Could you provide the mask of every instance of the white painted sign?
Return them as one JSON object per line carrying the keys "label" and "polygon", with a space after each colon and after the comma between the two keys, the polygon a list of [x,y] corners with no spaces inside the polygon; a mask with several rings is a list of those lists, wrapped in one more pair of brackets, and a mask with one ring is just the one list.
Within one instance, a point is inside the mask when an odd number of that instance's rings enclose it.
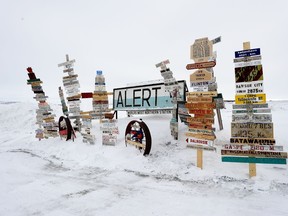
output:
{"label": "white painted sign", "polygon": [[[139,110],[162,109],[168,109],[173,108],[172,96],[167,90],[167,86],[164,85],[164,83],[157,83],[152,85],[132,86],[126,87],[113,89],[113,109],[117,111]],[[187,88],[186,83],[183,79],[182,81],[178,81],[179,91],[181,100],[186,100],[186,92]]]}
{"label": "white painted sign", "polygon": [[253,94],[262,93],[264,92],[263,81],[264,80],[260,81],[246,82],[236,83],[236,94]]}

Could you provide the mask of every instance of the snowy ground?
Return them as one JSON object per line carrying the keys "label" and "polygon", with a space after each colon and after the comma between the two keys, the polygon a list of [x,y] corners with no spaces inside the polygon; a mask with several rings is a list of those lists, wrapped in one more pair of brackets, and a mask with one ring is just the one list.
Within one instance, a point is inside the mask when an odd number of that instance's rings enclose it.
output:
{"label": "snowy ground", "polygon": [[[288,174],[287,165],[257,165],[257,176],[249,180],[248,175],[248,164],[222,163],[220,153],[220,145],[228,143],[230,136],[230,127],[232,111],[232,104],[226,104],[226,109],[222,111],[224,130],[220,132],[216,124],[216,142],[217,152],[204,152],[204,170],[196,168],[196,150],[186,148],[185,137],[186,127],[180,123],[180,138],[177,142],[172,140],[169,134],[169,127],[170,115],[141,116],[148,126],[152,134],[152,146],[151,155],[145,157],[133,146],[125,146],[124,139],[124,131],[128,122],[141,117],[129,118],[124,117],[119,120],[120,135],[116,146],[102,146],[98,121],[93,123],[93,131],[97,138],[96,145],[84,144],[79,136],[74,142],[61,140],[57,138],[39,141],[34,138],[37,103],[31,100],[31,103],[19,102],[10,103],[1,101],[0,106],[1,133],[0,140],[0,216],[26,216],[30,215],[61,216],[81,215],[85,216],[100,215],[136,216],[159,215],[217,215],[221,216],[256,215],[288,216]],[[275,136],[278,145],[283,145],[286,152],[288,148],[286,133],[288,128],[288,101],[279,101],[269,102],[269,106],[272,110]],[[55,103],[52,107],[59,118],[61,107]]]}

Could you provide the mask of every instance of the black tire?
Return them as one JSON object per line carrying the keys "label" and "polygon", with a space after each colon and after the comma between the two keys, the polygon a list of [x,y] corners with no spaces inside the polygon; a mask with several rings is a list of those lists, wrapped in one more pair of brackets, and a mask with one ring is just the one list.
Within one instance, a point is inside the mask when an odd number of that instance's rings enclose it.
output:
{"label": "black tire", "polygon": [[[151,134],[147,125],[142,121],[133,120],[128,123],[128,124],[125,131],[125,142],[127,147],[127,143],[126,140],[127,134],[130,134],[131,132],[132,125],[137,122],[139,125],[144,134],[143,141],[145,138],[145,146],[143,155],[145,156],[149,155],[149,154],[151,150],[152,143]],[[142,150],[142,148],[138,148],[141,150]]]}

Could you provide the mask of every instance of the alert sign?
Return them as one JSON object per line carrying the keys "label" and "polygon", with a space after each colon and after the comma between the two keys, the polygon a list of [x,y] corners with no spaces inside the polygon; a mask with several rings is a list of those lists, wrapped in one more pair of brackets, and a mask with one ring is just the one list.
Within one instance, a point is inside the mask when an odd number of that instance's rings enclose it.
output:
{"label": "alert sign", "polygon": [[[168,109],[173,107],[172,99],[170,93],[166,91],[166,87],[164,83],[155,83],[151,84],[136,86],[132,86],[120,88],[113,89],[113,109],[116,111],[143,110]],[[183,79],[182,81],[178,81],[179,91],[180,96],[181,100],[186,101],[186,94],[187,88],[186,83]]]}

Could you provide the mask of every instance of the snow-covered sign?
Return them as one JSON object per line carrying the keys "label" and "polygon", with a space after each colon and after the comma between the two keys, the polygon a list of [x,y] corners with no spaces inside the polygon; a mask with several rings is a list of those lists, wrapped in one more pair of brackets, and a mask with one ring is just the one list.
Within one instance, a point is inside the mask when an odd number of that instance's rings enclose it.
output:
{"label": "snow-covered sign", "polygon": [[[113,109],[116,111],[126,111],[135,110],[166,109],[173,108],[172,97],[169,92],[166,91],[166,86],[162,83],[156,83],[150,85],[132,86],[120,88],[113,89]],[[187,89],[186,82],[183,80],[178,81],[179,89],[181,100],[186,101],[186,93]]]}

